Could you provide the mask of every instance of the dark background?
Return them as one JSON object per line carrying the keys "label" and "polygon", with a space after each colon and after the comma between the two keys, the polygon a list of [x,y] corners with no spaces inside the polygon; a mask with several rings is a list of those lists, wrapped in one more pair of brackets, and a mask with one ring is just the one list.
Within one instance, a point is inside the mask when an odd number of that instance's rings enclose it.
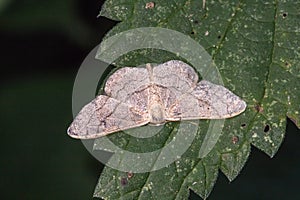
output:
{"label": "dark background", "polygon": [[[0,57],[1,75],[0,96],[0,127],[1,141],[0,150],[1,154],[0,173],[0,199],[91,199],[94,188],[103,166],[88,153],[80,141],[69,138],[66,133],[66,129],[72,120],[71,101],[72,87],[78,68],[85,57],[94,47],[100,43],[101,39],[116,23],[105,18],[96,18],[103,2],[99,0],[28,0],[23,2],[14,0],[0,0],[0,36],[1,52]],[[300,138],[299,130],[289,120],[285,140],[275,157],[271,159],[263,153],[252,147],[252,153],[241,174],[231,184],[221,173],[209,199],[300,199],[298,192],[300,177],[300,150],[299,146]],[[198,199],[193,193],[190,199]]]}

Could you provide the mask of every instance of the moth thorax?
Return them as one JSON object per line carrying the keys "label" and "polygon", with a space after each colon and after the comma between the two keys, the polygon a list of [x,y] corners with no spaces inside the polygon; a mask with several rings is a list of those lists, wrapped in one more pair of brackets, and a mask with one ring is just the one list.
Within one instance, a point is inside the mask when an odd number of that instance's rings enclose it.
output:
{"label": "moth thorax", "polygon": [[152,104],[149,110],[150,118],[150,125],[160,125],[165,123],[165,116],[164,109],[161,104],[157,103],[153,103],[155,104]]}

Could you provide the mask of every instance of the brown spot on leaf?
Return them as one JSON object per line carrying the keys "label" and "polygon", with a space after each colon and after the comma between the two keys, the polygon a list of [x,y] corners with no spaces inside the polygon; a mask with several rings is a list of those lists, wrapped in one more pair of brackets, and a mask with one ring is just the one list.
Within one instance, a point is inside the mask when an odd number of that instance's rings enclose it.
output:
{"label": "brown spot on leaf", "polygon": [[286,61],[285,64],[285,66],[289,68],[290,66],[291,68],[291,64],[290,63]]}
{"label": "brown spot on leaf", "polygon": [[263,111],[263,107],[262,107],[258,104],[256,104],[255,109],[257,112],[262,113]]}
{"label": "brown spot on leaf", "polygon": [[232,139],[232,143],[234,144],[238,143],[239,139],[239,137],[237,136],[233,136]]}
{"label": "brown spot on leaf", "polygon": [[148,9],[153,9],[155,7],[155,3],[153,2],[150,2],[146,3],[146,4],[145,8]]}
{"label": "brown spot on leaf", "polygon": [[120,181],[120,182],[122,186],[126,186],[128,183],[128,182],[127,178],[123,177],[122,177]]}
{"label": "brown spot on leaf", "polygon": [[127,175],[128,179],[132,178],[134,174],[131,172],[127,172]]}

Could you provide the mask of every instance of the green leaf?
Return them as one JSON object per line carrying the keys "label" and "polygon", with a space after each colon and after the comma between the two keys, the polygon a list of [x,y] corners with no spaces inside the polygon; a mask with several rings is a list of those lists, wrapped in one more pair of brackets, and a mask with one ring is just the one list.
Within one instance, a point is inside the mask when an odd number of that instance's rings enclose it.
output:
{"label": "green leaf", "polygon": [[[287,116],[300,128],[300,116],[299,112],[300,98],[300,3],[291,0],[283,2],[277,1],[254,1],[250,0],[240,1],[206,1],[206,6],[203,10],[202,1],[196,0],[162,1],[156,1],[153,8],[145,8],[147,1],[139,0],[132,1],[118,0],[107,0],[103,6],[100,15],[121,22],[108,33],[107,37],[126,30],[141,27],[161,27],[176,30],[188,35],[199,43],[208,51],[219,70],[225,86],[241,97],[247,102],[248,108],[244,113],[234,118],[226,120],[222,133],[213,149],[203,158],[198,158],[201,145],[205,142],[205,134],[209,128],[209,120],[202,120],[194,141],[187,151],[173,163],[156,171],[135,174],[130,179],[126,173],[107,167],[103,171],[93,196],[105,199],[188,199],[190,188],[203,198],[207,198],[217,178],[219,168],[231,181],[238,175],[245,164],[250,153],[251,144],[260,149],[272,157],[276,153],[284,138]],[[153,137],[145,139],[135,138],[121,132],[109,136],[110,140],[122,149],[134,152],[149,152],[167,145],[177,133],[178,123],[168,123],[159,133]],[[182,59],[171,53],[159,50],[147,49],[132,51],[113,62],[117,67],[128,66],[136,66],[143,63],[151,62],[162,63],[169,59]],[[101,149],[101,140],[95,140],[95,150]],[[137,127],[136,131],[142,130]]]}

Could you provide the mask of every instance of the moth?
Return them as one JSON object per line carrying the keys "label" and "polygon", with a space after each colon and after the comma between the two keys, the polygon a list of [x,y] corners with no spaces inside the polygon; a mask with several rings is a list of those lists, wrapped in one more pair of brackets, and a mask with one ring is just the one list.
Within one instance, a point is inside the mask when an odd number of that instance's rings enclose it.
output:
{"label": "moth", "polygon": [[83,139],[91,139],[107,135],[115,132],[145,125],[161,125],[167,122],[172,121],[203,119],[219,119],[230,118],[238,115],[246,109],[246,104],[242,99],[226,88],[220,85],[217,85],[205,80],[199,82],[197,74],[193,68],[184,62],[177,60],[171,60],[167,62],[153,67],[149,64],[142,68],[125,67],[118,70],[111,75],[107,80],[104,89],[105,94],[98,95],[95,99],[83,107],[67,130],[68,135],[74,138]]}

